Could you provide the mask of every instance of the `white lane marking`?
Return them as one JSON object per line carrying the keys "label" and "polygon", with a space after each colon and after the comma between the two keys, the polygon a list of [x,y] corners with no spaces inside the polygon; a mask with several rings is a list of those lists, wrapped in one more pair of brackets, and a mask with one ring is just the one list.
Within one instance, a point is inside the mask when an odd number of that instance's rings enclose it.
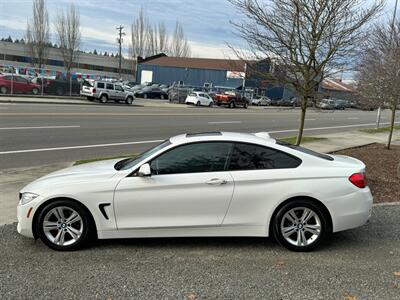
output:
{"label": "white lane marking", "polygon": [[80,128],[80,126],[78,125],[72,125],[70,126],[45,126],[27,127],[8,127],[0,128],[0,130],[19,130],[36,129],[54,129],[71,128]]}
{"label": "white lane marking", "polygon": [[[370,126],[374,126],[377,124],[375,123],[367,123],[369,124],[364,124],[348,125],[340,126],[328,127],[310,128],[305,128],[304,131],[324,130],[334,129],[343,128],[361,127]],[[273,131],[267,131],[270,133],[283,133],[296,132],[299,130],[297,129],[293,129],[289,130]],[[390,125],[390,123],[386,122],[388,123],[381,123],[381,125]],[[400,123],[400,122],[394,122],[396,123]]]}
{"label": "white lane marking", "polygon": [[305,121],[316,121],[316,119],[305,119]]}
{"label": "white lane marking", "polygon": [[63,150],[80,149],[91,148],[104,147],[121,146],[126,145],[143,144],[158,143],[163,141],[165,140],[149,140],[149,141],[127,142],[120,143],[102,144],[93,145],[75,146],[60,147],[54,148],[29,149],[24,150],[6,151],[0,152],[0,155],[9,154],[24,153],[35,152],[54,151]]}
{"label": "white lane marking", "polygon": [[218,121],[214,122],[208,122],[208,124],[239,124],[243,122],[241,121]]}
{"label": "white lane marking", "polygon": [[346,119],[351,120],[358,120],[361,118],[357,117],[349,117]]}

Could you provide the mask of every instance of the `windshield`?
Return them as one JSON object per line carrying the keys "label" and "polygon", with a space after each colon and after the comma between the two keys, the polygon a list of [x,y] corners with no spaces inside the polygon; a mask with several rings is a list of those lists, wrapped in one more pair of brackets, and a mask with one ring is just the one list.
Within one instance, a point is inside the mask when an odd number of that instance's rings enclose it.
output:
{"label": "windshield", "polygon": [[331,156],[317,152],[316,152],[312,150],[291,144],[277,139],[276,144],[288,147],[289,148],[302,152],[322,159],[330,161],[334,161],[334,158]]}
{"label": "windshield", "polygon": [[172,143],[168,139],[160,144],[144,152],[138,156],[137,157],[124,159],[120,161],[115,164],[114,168],[119,171],[122,170],[126,170],[131,168],[137,164],[141,161],[144,160],[160,150],[166,147]]}

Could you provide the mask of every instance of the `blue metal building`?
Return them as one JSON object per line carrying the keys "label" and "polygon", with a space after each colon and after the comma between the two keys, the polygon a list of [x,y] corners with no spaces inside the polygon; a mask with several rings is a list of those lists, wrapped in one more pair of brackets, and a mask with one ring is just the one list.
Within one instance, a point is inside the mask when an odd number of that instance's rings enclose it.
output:
{"label": "blue metal building", "polygon": [[148,82],[155,82],[163,84],[172,84],[175,82],[183,81],[185,85],[198,86],[202,86],[206,83],[211,83],[215,86],[220,86],[234,88],[240,87],[243,81],[243,77],[245,73],[245,67],[244,63],[238,60],[213,59],[197,58],[179,58],[160,55],[155,57],[138,62],[137,69],[137,82],[141,83]]}

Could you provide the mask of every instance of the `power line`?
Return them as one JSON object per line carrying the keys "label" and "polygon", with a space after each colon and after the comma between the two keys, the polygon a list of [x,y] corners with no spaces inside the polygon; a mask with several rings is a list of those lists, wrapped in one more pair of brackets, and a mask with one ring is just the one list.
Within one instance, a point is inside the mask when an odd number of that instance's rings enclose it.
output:
{"label": "power line", "polygon": [[127,35],[123,32],[121,31],[125,28],[121,25],[115,29],[119,30],[118,31],[118,36],[117,41],[119,45],[119,77],[121,80],[121,73],[122,55],[122,43],[123,41],[122,36]]}

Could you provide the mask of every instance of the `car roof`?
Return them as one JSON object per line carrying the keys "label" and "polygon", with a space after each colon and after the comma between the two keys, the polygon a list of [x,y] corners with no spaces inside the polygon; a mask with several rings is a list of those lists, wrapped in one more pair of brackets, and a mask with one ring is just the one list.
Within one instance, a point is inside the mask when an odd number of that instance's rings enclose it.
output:
{"label": "car roof", "polygon": [[182,144],[195,142],[210,141],[234,141],[247,143],[264,144],[275,144],[276,140],[270,137],[270,136],[267,132],[251,133],[225,132],[214,131],[216,132],[208,132],[188,133],[175,136],[170,138],[170,142],[173,144]]}

